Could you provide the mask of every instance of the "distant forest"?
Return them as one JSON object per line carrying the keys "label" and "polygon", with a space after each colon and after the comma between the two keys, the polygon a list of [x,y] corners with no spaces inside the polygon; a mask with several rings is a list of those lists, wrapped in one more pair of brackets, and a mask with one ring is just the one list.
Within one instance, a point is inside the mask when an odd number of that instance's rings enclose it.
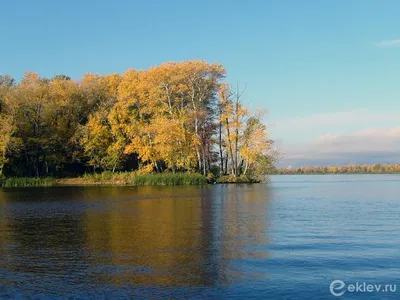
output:
{"label": "distant forest", "polygon": [[369,174],[367,173],[376,174],[381,174],[400,173],[400,164],[375,164],[371,165],[357,165],[335,166],[319,166],[311,167],[289,168],[284,168],[276,169],[271,173],[276,174],[337,174],[347,174],[345,173],[354,174]]}
{"label": "distant forest", "polygon": [[275,158],[272,152],[272,143],[265,125],[262,112],[252,113],[242,103],[242,91],[230,89],[223,81],[227,72],[221,64],[210,64],[203,61],[189,61],[176,63],[167,63],[145,70],[128,70],[123,74],[100,75],[96,74],[85,74],[80,80],[72,80],[69,76],[59,75],[52,78],[44,78],[35,73],[27,73],[19,83],[7,75],[0,76],[0,176],[33,177],[53,176],[58,177],[79,175],[88,172],[139,170],[143,172],[185,171],[206,174],[210,172],[237,177],[243,175],[262,175],[268,172]]}

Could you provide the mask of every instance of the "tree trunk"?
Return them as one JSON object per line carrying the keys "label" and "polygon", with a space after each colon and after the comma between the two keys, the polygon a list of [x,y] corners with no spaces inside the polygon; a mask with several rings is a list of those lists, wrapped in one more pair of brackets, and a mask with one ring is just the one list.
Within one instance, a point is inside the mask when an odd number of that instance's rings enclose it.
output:
{"label": "tree trunk", "polygon": [[228,165],[229,157],[228,153],[226,153],[225,162],[225,169],[224,167],[225,172],[224,175],[227,175],[228,174],[227,170],[228,172]]}
{"label": "tree trunk", "polygon": [[238,172],[238,147],[239,129],[239,116],[238,112],[239,104],[239,95],[237,95],[235,112],[236,124],[235,123],[236,127],[235,132],[236,133],[235,138],[235,160],[234,164],[235,168],[235,176],[241,175]]}
{"label": "tree trunk", "polygon": [[156,160],[155,165],[156,169],[158,173],[160,173],[160,169],[157,161]]}
{"label": "tree trunk", "polygon": [[229,148],[231,159],[231,169],[232,175],[234,175],[236,177],[234,165],[234,159],[232,145],[230,135],[229,121],[227,117],[226,120],[227,132],[228,138]]}
{"label": "tree trunk", "polygon": [[220,175],[224,174],[224,161],[223,157],[222,142],[222,123],[220,120],[219,125],[219,145],[220,163]]}
{"label": "tree trunk", "polygon": [[34,167],[35,177],[38,177],[36,178],[40,177],[39,174],[39,156],[37,153],[34,161]]}
{"label": "tree trunk", "polygon": [[244,173],[242,174],[246,175],[248,168],[248,161],[246,160]]}
{"label": "tree trunk", "polygon": [[205,176],[207,175],[206,166],[205,151],[205,147],[203,144],[203,175]]}

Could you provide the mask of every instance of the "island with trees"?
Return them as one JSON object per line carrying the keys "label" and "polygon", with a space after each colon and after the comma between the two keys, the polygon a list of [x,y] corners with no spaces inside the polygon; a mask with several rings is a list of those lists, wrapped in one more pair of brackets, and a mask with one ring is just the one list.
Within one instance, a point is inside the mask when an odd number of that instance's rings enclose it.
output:
{"label": "island with trees", "polygon": [[185,62],[170,62],[144,70],[129,69],[124,74],[86,74],[76,81],[65,75],[44,78],[35,73],[27,72],[19,82],[7,75],[0,76],[0,178],[3,186],[50,185],[54,182],[72,184],[102,182],[124,184],[184,184],[210,182],[252,182],[264,180],[265,174],[269,173],[276,158],[262,112],[252,113],[242,100],[242,90],[230,88],[224,81],[227,72],[221,64],[194,60]]}

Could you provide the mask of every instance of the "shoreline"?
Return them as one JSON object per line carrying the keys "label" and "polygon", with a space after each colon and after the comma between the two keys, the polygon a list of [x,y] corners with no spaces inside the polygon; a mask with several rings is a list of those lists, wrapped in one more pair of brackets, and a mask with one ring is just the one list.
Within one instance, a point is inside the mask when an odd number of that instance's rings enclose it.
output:
{"label": "shoreline", "polygon": [[160,173],[141,175],[132,174],[125,172],[121,173],[109,174],[91,174],[80,177],[57,178],[51,177],[42,177],[38,178],[30,177],[12,177],[0,179],[0,188],[42,187],[89,187],[100,186],[109,187],[113,186],[120,187],[155,186],[185,186],[194,185],[199,186],[219,184],[245,184],[266,183],[270,182],[270,176],[305,176],[309,175],[313,176],[338,175],[400,175],[400,172],[386,173],[292,173],[270,174],[266,175],[266,180],[260,180],[242,176],[238,177],[227,176],[215,177],[211,178],[197,173]]}
{"label": "shoreline", "polygon": [[207,176],[196,173],[164,173],[138,174],[134,172],[126,172],[116,173],[105,172],[97,174],[86,174],[80,177],[59,178],[49,177],[42,178],[20,177],[12,177],[0,179],[0,187],[8,188],[29,187],[47,187],[90,186],[128,186],[132,187],[139,186],[184,186],[191,185],[228,184],[246,184],[259,183],[262,181],[256,179],[244,176],[235,177],[229,176],[214,177],[211,173]]}

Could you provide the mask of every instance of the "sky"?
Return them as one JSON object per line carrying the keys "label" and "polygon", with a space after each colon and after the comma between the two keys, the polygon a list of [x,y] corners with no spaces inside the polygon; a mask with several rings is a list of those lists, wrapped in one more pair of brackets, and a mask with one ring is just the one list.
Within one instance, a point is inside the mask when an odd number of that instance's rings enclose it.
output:
{"label": "sky", "polygon": [[400,41],[400,0],[339,0],[331,1],[309,0],[252,0],[154,1],[113,0],[28,1],[3,1],[0,7],[0,20],[3,24],[0,42],[0,74],[8,74],[18,79],[27,71],[34,71],[45,77],[51,77],[57,74],[65,74],[77,79],[85,73],[123,73],[127,68],[143,69],[169,61],[196,59],[222,63],[228,71],[227,81],[233,85],[246,86],[245,101],[254,110],[267,108],[268,114],[265,120],[269,127],[271,136],[282,153],[281,166],[360,163],[400,163]]}

